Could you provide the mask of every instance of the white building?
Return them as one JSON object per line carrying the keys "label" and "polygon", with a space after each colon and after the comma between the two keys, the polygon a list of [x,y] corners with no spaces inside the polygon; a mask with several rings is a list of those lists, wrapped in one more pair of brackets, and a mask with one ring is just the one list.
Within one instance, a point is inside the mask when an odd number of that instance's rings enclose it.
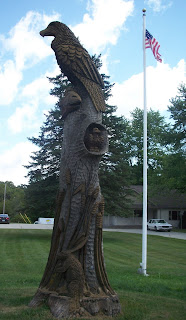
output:
{"label": "white building", "polygon": [[[180,228],[186,228],[186,194],[180,193],[175,190],[165,190],[153,193],[151,189],[148,194],[148,220],[153,218],[156,219],[160,218],[165,220],[173,225],[173,227]],[[129,198],[131,198],[131,216],[126,218],[122,217],[110,216],[104,216],[104,227],[123,227],[130,228],[128,227],[142,228],[143,200],[142,201],[143,194],[143,187],[140,185],[137,186],[131,186],[131,190],[133,190],[133,195]]]}

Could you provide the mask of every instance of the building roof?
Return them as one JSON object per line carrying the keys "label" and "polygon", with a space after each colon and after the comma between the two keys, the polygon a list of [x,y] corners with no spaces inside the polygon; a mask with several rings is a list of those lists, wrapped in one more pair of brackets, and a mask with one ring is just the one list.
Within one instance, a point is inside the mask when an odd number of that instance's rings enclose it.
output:
{"label": "building roof", "polygon": [[[186,194],[184,193],[180,193],[179,191],[175,190],[163,190],[152,192],[152,188],[148,193],[148,208],[155,209],[178,209],[183,210],[181,209],[186,209]],[[137,209],[142,209],[143,205],[143,186],[141,185],[135,185],[137,186],[132,186],[129,188],[133,191],[133,195],[131,197],[132,204],[132,208]]]}

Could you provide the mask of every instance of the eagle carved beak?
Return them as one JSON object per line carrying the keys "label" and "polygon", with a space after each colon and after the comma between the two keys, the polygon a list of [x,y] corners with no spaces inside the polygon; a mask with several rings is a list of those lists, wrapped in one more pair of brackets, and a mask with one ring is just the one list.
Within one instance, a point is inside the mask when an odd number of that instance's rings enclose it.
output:
{"label": "eagle carved beak", "polygon": [[47,28],[41,31],[40,30],[40,34],[42,37],[49,36],[55,36],[54,31],[50,28],[47,27]]}
{"label": "eagle carved beak", "polygon": [[43,38],[46,34],[44,33],[46,33],[46,29],[45,29],[41,31],[40,30],[40,34]]}

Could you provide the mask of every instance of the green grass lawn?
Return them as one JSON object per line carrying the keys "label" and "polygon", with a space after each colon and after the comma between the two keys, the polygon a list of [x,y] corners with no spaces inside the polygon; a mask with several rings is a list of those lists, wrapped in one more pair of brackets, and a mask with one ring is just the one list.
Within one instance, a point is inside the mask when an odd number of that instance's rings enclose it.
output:
{"label": "green grass lawn", "polygon": [[[118,293],[122,307],[122,314],[116,317],[117,320],[157,320],[161,319],[178,320],[182,320],[186,319],[186,241],[182,240],[153,236],[148,236],[148,258],[147,262],[149,277],[145,277],[137,273],[141,259],[141,235],[137,234],[104,232],[104,253],[107,271],[110,282],[114,290]],[[1,276],[0,281],[0,319],[5,320],[50,320],[55,319],[51,314],[48,308],[44,307],[33,309],[26,307],[37,289],[45,268],[50,246],[51,230],[10,230],[0,229],[0,272]]]}
{"label": "green grass lawn", "polygon": [[173,228],[174,229],[171,231],[176,232],[186,233],[186,229],[183,229]]}

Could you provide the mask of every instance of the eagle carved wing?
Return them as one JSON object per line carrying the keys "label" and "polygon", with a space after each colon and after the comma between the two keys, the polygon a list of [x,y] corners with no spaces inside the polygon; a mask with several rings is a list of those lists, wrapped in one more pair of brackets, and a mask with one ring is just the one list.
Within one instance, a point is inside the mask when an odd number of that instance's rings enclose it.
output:
{"label": "eagle carved wing", "polygon": [[88,53],[84,48],[76,46],[71,45],[57,44],[53,45],[52,44],[53,51],[54,50],[56,55],[57,61],[63,72],[64,65],[67,66],[71,65],[71,72],[78,73],[80,77],[81,76],[87,78],[101,86],[103,89],[104,85],[104,84],[102,79],[96,68],[92,62]]}

